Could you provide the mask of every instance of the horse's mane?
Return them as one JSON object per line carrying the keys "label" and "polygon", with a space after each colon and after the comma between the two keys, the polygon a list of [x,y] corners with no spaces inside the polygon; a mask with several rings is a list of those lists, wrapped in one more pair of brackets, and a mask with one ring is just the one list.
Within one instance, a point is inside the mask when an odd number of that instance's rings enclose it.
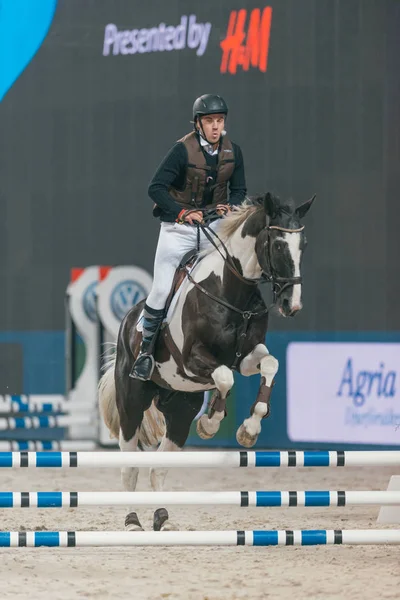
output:
{"label": "horse's mane", "polygon": [[[233,235],[238,228],[253,214],[258,211],[262,213],[264,209],[263,209],[265,194],[250,197],[246,197],[241,205],[233,207],[233,210],[224,218],[222,220],[219,231],[220,237],[225,240]],[[283,203],[278,197],[271,194],[276,212],[276,217],[282,216],[286,215],[290,217],[294,214],[295,206],[293,200],[288,200]]]}
{"label": "horse's mane", "polygon": [[262,209],[263,203],[263,196],[257,196],[253,197],[246,197],[242,204],[238,206],[234,206],[231,212],[228,213],[227,216],[222,219],[219,230],[219,235],[224,239],[231,237],[236,230],[246,221],[249,216],[257,211]]}

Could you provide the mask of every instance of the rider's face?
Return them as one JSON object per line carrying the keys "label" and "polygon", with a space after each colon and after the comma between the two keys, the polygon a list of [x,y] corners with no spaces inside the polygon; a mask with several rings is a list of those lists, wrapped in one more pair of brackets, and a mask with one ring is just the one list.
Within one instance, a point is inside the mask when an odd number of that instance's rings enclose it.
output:
{"label": "rider's face", "polygon": [[224,115],[220,113],[221,114],[206,115],[201,118],[201,123],[205,136],[209,142],[214,143],[218,142],[224,129],[225,121]]}

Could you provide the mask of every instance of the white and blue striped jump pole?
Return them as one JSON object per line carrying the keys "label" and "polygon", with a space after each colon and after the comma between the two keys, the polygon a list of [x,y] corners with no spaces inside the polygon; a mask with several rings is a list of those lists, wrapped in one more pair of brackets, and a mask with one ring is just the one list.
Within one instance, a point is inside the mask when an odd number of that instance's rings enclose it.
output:
{"label": "white and blue striped jump pole", "polygon": [[374,466],[400,466],[400,451],[256,451],[233,451],[199,452],[186,451],[178,453],[174,452],[0,452],[0,467],[54,467],[58,468],[81,467],[142,467],[165,468],[183,467],[190,468],[228,468],[251,467],[351,467]]}
{"label": "white and blue striped jump pole", "polygon": [[95,450],[97,445],[95,441],[87,440],[45,440],[41,441],[33,440],[0,440],[0,452],[15,452],[18,454],[22,451],[32,451],[36,452],[53,451],[91,451]]}
{"label": "white and blue striped jump pole", "polygon": [[169,491],[155,492],[150,491],[140,492],[60,492],[0,492],[0,508],[73,508],[85,506],[108,506],[131,505],[139,506],[200,505],[209,506],[224,505],[246,507],[342,507],[356,505],[400,505],[400,491],[230,491],[214,492],[210,491],[182,492]]}
{"label": "white and blue striped jump pole", "polygon": [[64,396],[58,395],[7,395],[5,396],[0,396],[0,413],[37,413],[60,412],[82,412],[88,409],[83,405],[66,400]]}
{"label": "white and blue striped jump pole", "polygon": [[297,546],[332,545],[373,545],[400,544],[400,530],[256,530],[252,531],[178,531],[152,532],[106,531],[102,532],[90,531],[53,532],[49,531],[29,532],[0,532],[0,547],[6,548],[29,547],[58,547],[123,546]]}
{"label": "white and blue striped jump pole", "polygon": [[55,427],[64,428],[73,425],[88,425],[93,422],[93,418],[89,416],[51,415],[44,415],[40,416],[8,417],[0,417],[0,431],[22,429],[57,428]]}

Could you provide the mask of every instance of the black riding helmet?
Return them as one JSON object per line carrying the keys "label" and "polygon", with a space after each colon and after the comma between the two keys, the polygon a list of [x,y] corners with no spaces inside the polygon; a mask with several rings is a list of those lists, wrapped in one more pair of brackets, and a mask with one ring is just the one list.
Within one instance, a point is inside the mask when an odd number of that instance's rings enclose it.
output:
{"label": "black riding helmet", "polygon": [[218,95],[208,94],[204,94],[195,100],[193,107],[193,118],[196,123],[197,118],[210,114],[216,114],[221,113],[227,116],[228,112],[228,108],[223,98]]}
{"label": "black riding helmet", "polygon": [[193,107],[193,117],[195,128],[196,130],[196,123],[199,119],[200,127],[200,131],[203,138],[210,143],[206,137],[204,131],[201,121],[201,117],[212,114],[224,114],[226,118],[228,112],[228,108],[226,103],[221,96],[212,94],[204,94],[195,100]]}

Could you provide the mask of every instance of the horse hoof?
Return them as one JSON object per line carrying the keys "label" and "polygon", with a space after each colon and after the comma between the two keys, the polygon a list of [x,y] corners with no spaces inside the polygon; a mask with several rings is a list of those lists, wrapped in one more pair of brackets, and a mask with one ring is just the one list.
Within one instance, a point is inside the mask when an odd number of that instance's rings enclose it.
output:
{"label": "horse hoof", "polygon": [[253,436],[249,434],[243,424],[238,428],[236,435],[236,439],[239,444],[244,447],[249,448],[253,447],[258,439],[258,435]]}
{"label": "horse hoof", "polygon": [[159,531],[166,530],[166,529],[168,522],[169,516],[168,511],[164,508],[159,508],[161,509],[157,509],[154,513],[153,520],[153,530],[155,531]]}
{"label": "horse hoof", "polygon": [[144,530],[140,522],[136,513],[135,512],[131,512],[126,516],[125,523],[125,530],[128,531],[144,531]]}
{"label": "horse hoof", "polygon": [[153,527],[154,531],[176,531],[179,529],[176,525],[169,521],[169,516],[168,511],[164,508],[160,508],[162,509],[158,509],[154,512],[153,523]]}
{"label": "horse hoof", "polygon": [[201,439],[206,439],[204,440],[210,439],[215,436],[216,430],[215,432],[211,432],[207,431],[206,426],[209,422],[211,420],[209,420],[207,415],[202,415],[198,421],[196,427],[197,433]]}

